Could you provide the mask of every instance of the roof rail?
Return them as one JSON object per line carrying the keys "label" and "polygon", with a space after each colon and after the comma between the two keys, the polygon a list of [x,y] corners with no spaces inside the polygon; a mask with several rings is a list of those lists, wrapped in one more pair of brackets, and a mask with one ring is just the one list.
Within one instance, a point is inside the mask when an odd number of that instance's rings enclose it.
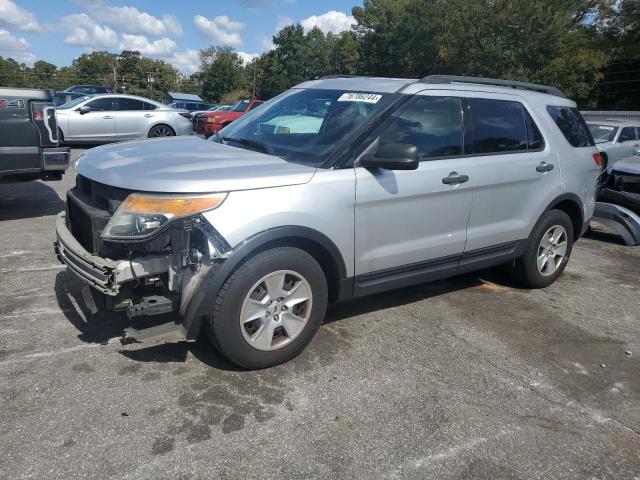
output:
{"label": "roof rail", "polygon": [[561,97],[566,98],[562,91],[555,87],[531,83],[514,81],[507,80],[468,76],[440,75],[430,75],[421,79],[419,83],[436,84],[467,83],[505,87],[534,91]]}
{"label": "roof rail", "polygon": [[357,78],[362,76],[360,75],[340,74],[330,74],[332,75],[327,75],[319,78],[317,78],[321,80],[324,79],[328,79],[347,78]]}

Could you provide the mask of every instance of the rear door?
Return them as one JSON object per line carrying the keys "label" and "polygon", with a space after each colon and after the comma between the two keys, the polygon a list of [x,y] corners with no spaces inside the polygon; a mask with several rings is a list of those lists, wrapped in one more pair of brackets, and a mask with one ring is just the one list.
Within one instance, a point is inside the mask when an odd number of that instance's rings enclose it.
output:
{"label": "rear door", "polygon": [[98,142],[116,140],[116,123],[115,116],[117,105],[117,101],[116,97],[108,96],[87,101],[83,106],[89,106],[90,112],[83,114],[79,112],[81,107],[77,107],[68,113],[69,136],[68,140],[85,141],[94,141]]}
{"label": "rear door", "polygon": [[[395,273],[405,276],[435,275],[439,272],[455,270],[465,246],[467,224],[472,201],[473,190],[477,182],[476,159],[464,154],[464,136],[462,100],[446,91],[429,90],[426,94],[419,93],[404,107],[389,118],[374,134],[372,148],[381,143],[406,143],[416,145],[420,156],[419,169],[410,171],[394,171],[382,169],[367,169],[356,165],[355,255],[355,275],[384,276],[392,278]],[[453,178],[460,178],[460,183],[449,182]]]}
{"label": "rear door", "polygon": [[128,139],[144,137],[148,132],[150,123],[153,119],[154,113],[148,110],[145,111],[144,106],[146,102],[136,99],[124,97],[119,97],[118,102],[118,108],[116,112],[116,134],[119,139]]}
{"label": "rear door", "polygon": [[475,253],[482,256],[481,250],[501,246],[507,251],[501,252],[497,248],[495,253],[506,253],[518,241],[527,239],[533,216],[558,195],[561,187],[560,170],[556,154],[545,141],[540,129],[519,96],[476,93],[468,98],[472,137],[470,148],[478,161],[478,174],[475,193],[467,231],[467,244],[465,250],[471,261]]}

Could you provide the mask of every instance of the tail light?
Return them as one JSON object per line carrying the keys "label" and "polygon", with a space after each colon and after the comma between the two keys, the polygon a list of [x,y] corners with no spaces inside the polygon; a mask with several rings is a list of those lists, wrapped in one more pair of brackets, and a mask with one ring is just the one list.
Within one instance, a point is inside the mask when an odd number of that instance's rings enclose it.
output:
{"label": "tail light", "polygon": [[37,121],[41,121],[43,120],[43,116],[42,111],[38,111],[40,110],[34,112],[34,119]]}
{"label": "tail light", "polygon": [[179,112],[179,115],[183,117],[188,120],[191,120],[192,118],[192,117],[191,113],[185,112]]}
{"label": "tail light", "polygon": [[601,166],[602,157],[600,153],[601,152],[598,152],[593,154],[593,159],[596,165],[599,167]]}

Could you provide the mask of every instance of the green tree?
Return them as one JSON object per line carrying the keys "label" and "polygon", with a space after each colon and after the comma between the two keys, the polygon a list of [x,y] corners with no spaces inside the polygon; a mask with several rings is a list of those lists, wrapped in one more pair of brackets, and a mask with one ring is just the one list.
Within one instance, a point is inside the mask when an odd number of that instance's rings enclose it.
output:
{"label": "green tree", "polygon": [[202,86],[202,96],[206,99],[212,101],[219,102],[225,94],[237,89],[245,87],[247,85],[245,72],[241,58],[232,47],[211,47],[200,51],[201,68],[199,74],[200,81]]}

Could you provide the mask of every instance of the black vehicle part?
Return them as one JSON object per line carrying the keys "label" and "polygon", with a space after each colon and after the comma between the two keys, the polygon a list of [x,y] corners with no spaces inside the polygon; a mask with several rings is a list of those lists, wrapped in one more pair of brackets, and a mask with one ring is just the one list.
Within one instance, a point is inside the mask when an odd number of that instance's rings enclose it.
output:
{"label": "black vehicle part", "polygon": [[465,83],[505,87],[534,91],[548,94],[564,98],[566,98],[562,91],[555,87],[531,83],[489,78],[468,76],[440,75],[430,75],[421,79],[419,83],[436,84]]}
{"label": "black vehicle part", "polygon": [[594,214],[593,218],[597,221],[607,226],[615,231],[620,235],[627,246],[634,246],[640,244],[640,216],[628,209],[621,206],[610,203],[596,202]]}
{"label": "black vehicle part", "polygon": [[139,302],[128,306],[126,310],[127,317],[131,319],[135,317],[158,315],[178,310],[179,304],[179,298],[171,298],[159,295],[152,295],[141,298]]}

